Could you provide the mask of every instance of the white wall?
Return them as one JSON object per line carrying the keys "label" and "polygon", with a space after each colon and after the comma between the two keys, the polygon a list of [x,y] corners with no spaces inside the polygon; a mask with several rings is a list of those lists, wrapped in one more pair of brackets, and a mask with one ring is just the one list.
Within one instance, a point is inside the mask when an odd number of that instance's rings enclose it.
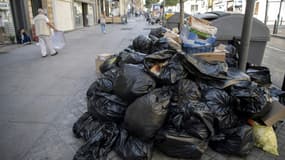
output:
{"label": "white wall", "polygon": [[54,0],[53,2],[54,14],[54,22],[56,27],[60,30],[64,31],[73,30],[74,28],[74,22],[72,10],[73,10],[71,1]]}

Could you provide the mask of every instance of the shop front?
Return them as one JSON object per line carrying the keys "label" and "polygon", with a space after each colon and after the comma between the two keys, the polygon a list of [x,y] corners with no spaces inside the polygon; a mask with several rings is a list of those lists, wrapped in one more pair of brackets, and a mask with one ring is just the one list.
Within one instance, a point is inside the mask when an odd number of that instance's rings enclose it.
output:
{"label": "shop front", "polygon": [[126,7],[127,5],[125,0],[106,0],[104,8],[105,8],[105,13],[107,17],[106,20],[107,23],[124,23],[124,18],[126,18],[126,16],[127,10],[126,12],[127,7]]}
{"label": "shop front", "polygon": [[72,4],[72,0],[55,0],[53,6],[54,22],[58,29],[64,31],[74,30],[74,26],[73,22],[74,22],[72,10],[73,6]]}
{"label": "shop front", "polygon": [[10,5],[9,0],[0,0],[0,44],[10,43],[12,42],[13,44],[16,40],[15,31],[14,23],[13,22],[13,18]]}
{"label": "shop front", "polygon": [[95,15],[94,13],[95,1],[87,0],[74,0],[73,4],[73,8],[74,20],[75,28],[87,27],[90,26],[94,25]]}

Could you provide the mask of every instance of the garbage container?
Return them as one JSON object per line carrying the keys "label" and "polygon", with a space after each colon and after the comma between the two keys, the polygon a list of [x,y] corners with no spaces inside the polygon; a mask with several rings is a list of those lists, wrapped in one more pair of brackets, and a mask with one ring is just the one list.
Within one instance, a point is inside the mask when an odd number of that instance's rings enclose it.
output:
{"label": "garbage container", "polygon": [[[263,59],[265,48],[267,43],[270,39],[270,33],[268,27],[256,18],[253,18],[253,22],[251,39],[250,42],[248,58],[248,62],[258,65],[261,65]],[[244,15],[242,14],[229,14],[231,15],[227,15],[219,17],[218,18],[211,21],[212,25],[218,28],[218,33],[217,31],[216,37],[218,42],[226,43],[234,37],[237,39],[241,39],[241,31],[242,33]]]}

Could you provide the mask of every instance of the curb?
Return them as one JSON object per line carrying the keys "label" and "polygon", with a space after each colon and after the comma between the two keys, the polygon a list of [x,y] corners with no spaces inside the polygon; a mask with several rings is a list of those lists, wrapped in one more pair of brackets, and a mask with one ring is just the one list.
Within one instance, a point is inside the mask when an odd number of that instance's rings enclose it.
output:
{"label": "curb", "polygon": [[285,36],[278,35],[272,34],[270,35],[273,37],[280,38],[281,39],[285,39]]}

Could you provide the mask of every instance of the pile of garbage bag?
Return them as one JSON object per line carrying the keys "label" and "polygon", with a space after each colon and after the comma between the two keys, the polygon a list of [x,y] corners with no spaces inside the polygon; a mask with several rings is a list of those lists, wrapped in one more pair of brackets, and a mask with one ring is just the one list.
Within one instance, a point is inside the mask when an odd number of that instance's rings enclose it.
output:
{"label": "pile of garbage bag", "polygon": [[[266,105],[274,95],[269,92],[268,86],[271,82],[268,68],[248,66],[246,73],[239,71],[236,67],[236,50],[233,45],[228,45],[227,58],[231,59],[223,62],[209,62],[182,52],[175,34],[163,28],[151,30],[148,37],[139,35],[128,48],[108,58],[100,67],[101,74],[95,82],[91,84],[87,92],[87,111],[74,123],[73,131],[76,138],[82,138],[86,143],[75,153],[74,160],[92,160],[106,158],[109,152],[114,151],[121,159],[132,160],[144,160],[151,159],[153,150],[156,149],[168,156],[180,158],[200,159],[209,146],[217,152],[241,156],[249,154],[254,145],[253,134],[253,129],[247,122],[248,118],[259,121],[262,116],[271,110]],[[172,42],[177,43],[174,48]]]}

